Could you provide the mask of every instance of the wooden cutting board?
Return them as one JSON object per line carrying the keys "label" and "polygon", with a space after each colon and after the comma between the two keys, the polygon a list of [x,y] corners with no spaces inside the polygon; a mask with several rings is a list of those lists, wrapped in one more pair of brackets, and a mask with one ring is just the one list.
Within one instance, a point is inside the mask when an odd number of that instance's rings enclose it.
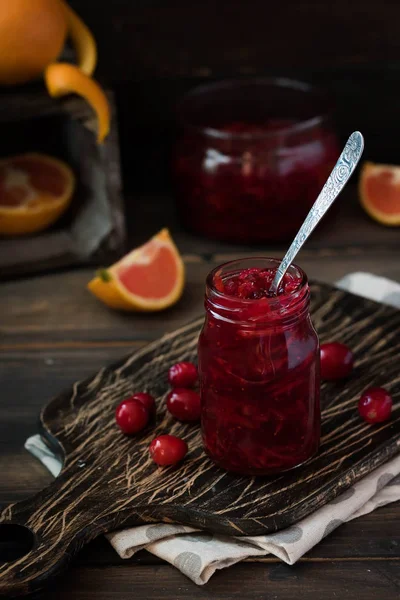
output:
{"label": "wooden cutting board", "polygon": [[[10,597],[41,589],[51,577],[57,574],[80,547],[98,535],[122,527],[152,522],[181,523],[215,532],[238,536],[264,534],[289,526],[333,499],[356,481],[394,455],[400,448],[400,379],[398,365],[400,350],[400,312],[322,284],[312,284],[312,311],[314,323],[322,341],[340,340],[352,348],[356,356],[356,364],[351,378],[343,382],[324,384],[322,390],[322,444],[319,454],[305,465],[280,476],[251,478],[229,474],[216,467],[203,453],[199,427],[176,422],[165,410],[164,396],[168,389],[167,372],[170,365],[178,361],[195,359],[198,334],[202,324],[202,318],[168,335],[101,371],[53,400],[44,408],[40,416],[41,429],[55,450],[64,456],[64,467],[59,477],[47,488],[33,498],[5,508],[0,514],[0,562],[10,548],[13,561],[0,563],[0,597]],[[158,398],[157,421],[133,439],[123,436],[115,425],[114,416],[115,407],[122,399],[139,390],[147,390]],[[372,385],[384,385],[394,396],[392,420],[372,427],[361,420],[357,411],[357,401],[362,391]],[[162,432],[182,436],[188,443],[190,452],[180,467],[160,469],[149,459],[148,446],[151,440]],[[16,559],[21,545],[31,551]]]}

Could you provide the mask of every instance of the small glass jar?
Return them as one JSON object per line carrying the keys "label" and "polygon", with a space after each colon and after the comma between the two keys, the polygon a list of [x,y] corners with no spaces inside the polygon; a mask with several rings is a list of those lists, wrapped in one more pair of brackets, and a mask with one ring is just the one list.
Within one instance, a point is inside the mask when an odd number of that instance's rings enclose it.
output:
{"label": "small glass jar", "polygon": [[189,230],[215,239],[240,243],[253,243],[271,241],[285,241],[294,236],[322,188],[339,155],[339,145],[331,123],[331,107],[328,98],[319,90],[303,83],[281,79],[261,79],[257,78],[224,82],[200,87],[188,94],[178,108],[178,115],[183,131],[176,147],[173,162],[173,172],[177,202],[181,220]]}
{"label": "small glass jar", "polygon": [[246,300],[218,291],[217,280],[225,282],[247,268],[276,269],[280,261],[270,258],[251,258],[229,262],[215,269],[207,277],[205,302],[206,318],[199,340],[198,353],[202,408],[202,433],[205,450],[214,462],[226,470],[248,475],[264,475],[288,470],[305,462],[318,451],[320,436],[320,367],[319,342],[309,314],[310,293],[306,275],[299,267],[292,265],[289,269],[290,275],[299,282],[295,291],[275,297],[256,300]]}

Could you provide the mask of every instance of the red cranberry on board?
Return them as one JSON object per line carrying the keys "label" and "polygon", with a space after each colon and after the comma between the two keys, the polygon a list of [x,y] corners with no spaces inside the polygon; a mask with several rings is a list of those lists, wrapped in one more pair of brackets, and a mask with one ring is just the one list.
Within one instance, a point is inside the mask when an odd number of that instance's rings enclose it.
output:
{"label": "red cranberry on board", "polygon": [[198,377],[198,373],[197,368],[193,363],[187,362],[180,362],[170,367],[168,374],[168,379],[171,386],[183,388],[188,387],[192,387],[197,381]]}
{"label": "red cranberry on board", "polygon": [[150,455],[154,462],[160,466],[165,466],[174,465],[182,460],[185,456],[188,450],[188,447],[185,441],[173,435],[160,435],[152,441],[149,447]]}
{"label": "red cranberry on board", "polygon": [[378,423],[386,421],[390,418],[393,403],[391,395],[383,388],[377,387],[371,387],[363,392],[358,404],[358,410],[361,417],[369,423]]}
{"label": "red cranberry on board", "polygon": [[149,420],[149,412],[145,406],[138,400],[132,398],[128,398],[121,402],[116,409],[116,420],[117,424],[124,434],[131,435],[141,431],[147,424]]}
{"label": "red cranberry on board", "polygon": [[132,399],[137,400],[143,404],[147,409],[150,415],[154,414],[156,411],[156,406],[154,397],[148,393],[144,392],[139,392],[134,394],[133,393]]}
{"label": "red cranberry on board", "polygon": [[174,417],[181,421],[197,421],[200,419],[201,407],[200,397],[198,393],[192,390],[183,388],[177,388],[168,393],[167,400],[167,409]]}
{"label": "red cranberry on board", "polygon": [[322,344],[320,350],[321,377],[326,380],[335,380],[347,377],[352,372],[354,361],[354,356],[350,349],[345,345],[338,342],[332,342],[330,343]]}

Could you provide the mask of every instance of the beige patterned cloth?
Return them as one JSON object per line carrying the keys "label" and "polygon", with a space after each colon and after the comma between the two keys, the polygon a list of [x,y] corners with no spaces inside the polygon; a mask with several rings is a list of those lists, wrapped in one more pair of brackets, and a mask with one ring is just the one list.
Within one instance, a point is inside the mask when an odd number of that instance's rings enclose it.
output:
{"label": "beige patterned cloth", "polygon": [[[206,583],[216,570],[228,567],[248,557],[260,557],[272,554],[291,566],[322,539],[343,523],[362,516],[381,506],[400,499],[400,454],[354,485],[328,504],[294,525],[275,534],[251,537],[235,537],[216,535],[180,525],[158,524],[146,525],[115,532],[107,535],[108,540],[122,558],[128,558],[143,548],[173,565],[198,585]],[[400,285],[385,279],[365,273],[353,273],[336,284],[342,288],[400,308]],[[55,477],[60,472],[61,464],[46,445],[40,436],[36,435],[27,440],[25,447],[43,463]]]}

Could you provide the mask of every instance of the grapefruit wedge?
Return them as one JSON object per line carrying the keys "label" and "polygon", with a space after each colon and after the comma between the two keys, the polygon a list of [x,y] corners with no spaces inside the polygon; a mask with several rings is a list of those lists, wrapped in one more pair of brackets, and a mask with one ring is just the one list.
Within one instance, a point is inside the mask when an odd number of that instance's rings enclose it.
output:
{"label": "grapefruit wedge", "polygon": [[41,154],[31,153],[8,158],[0,161],[0,235],[19,235],[33,233],[43,230],[59,218],[69,205],[75,188],[75,177],[69,166],[60,160]]}
{"label": "grapefruit wedge", "polygon": [[145,244],[133,250],[119,261],[107,269],[101,269],[89,283],[88,288],[98,299],[111,308],[127,311],[157,311],[165,309],[175,304],[182,295],[184,284],[184,265],[180,255],[167,229],[163,229]]}
{"label": "grapefruit wedge", "polygon": [[378,164],[366,162],[363,166],[360,177],[359,184],[359,192],[361,204],[370,217],[376,221],[387,226],[400,226],[400,166]]}

